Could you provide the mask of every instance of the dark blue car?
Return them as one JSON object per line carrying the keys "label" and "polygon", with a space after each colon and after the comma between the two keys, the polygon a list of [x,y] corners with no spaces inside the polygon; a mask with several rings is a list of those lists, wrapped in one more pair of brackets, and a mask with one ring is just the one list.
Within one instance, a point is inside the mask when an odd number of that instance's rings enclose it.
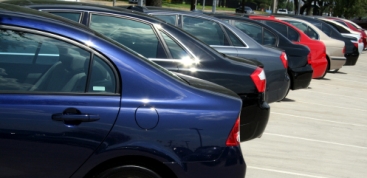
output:
{"label": "dark blue car", "polygon": [[21,5],[42,11],[48,12],[81,23],[98,32],[128,47],[161,66],[171,71],[200,78],[223,86],[235,92],[241,97],[243,104],[241,115],[241,141],[246,141],[260,137],[265,129],[269,118],[270,108],[266,101],[265,95],[270,95],[265,91],[266,83],[266,78],[262,69],[252,64],[263,64],[241,58],[224,55],[219,53],[180,29],[154,17],[139,13],[133,13],[126,9],[83,3],[44,1],[31,0],[23,1],[16,1],[12,0],[7,2]]}
{"label": "dark blue car", "polygon": [[120,177],[166,177],[170,178],[223,177],[244,178],[246,167],[239,143],[239,116],[241,109],[241,99],[234,92],[210,82],[183,75],[178,76],[160,67],[127,48],[81,25],[50,14],[10,5],[0,4],[0,157],[0,177],[61,177],[97,177],[101,178]]}

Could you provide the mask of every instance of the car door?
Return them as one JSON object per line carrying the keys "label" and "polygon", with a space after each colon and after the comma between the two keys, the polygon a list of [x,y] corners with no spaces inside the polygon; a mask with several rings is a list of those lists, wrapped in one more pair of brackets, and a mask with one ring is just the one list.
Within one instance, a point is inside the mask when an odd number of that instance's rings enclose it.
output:
{"label": "car door", "polygon": [[226,34],[224,30],[219,23],[216,22],[211,20],[198,17],[194,17],[183,15],[182,18],[182,29],[200,40],[211,47],[222,53],[234,56],[238,56],[238,51],[236,47],[232,45]]}
{"label": "car door", "polygon": [[0,139],[0,177],[70,177],[88,158],[101,144],[111,129],[118,115],[121,96],[118,89],[117,76],[110,63],[87,47],[65,38],[56,35],[33,30],[14,27],[1,27],[0,32]]}

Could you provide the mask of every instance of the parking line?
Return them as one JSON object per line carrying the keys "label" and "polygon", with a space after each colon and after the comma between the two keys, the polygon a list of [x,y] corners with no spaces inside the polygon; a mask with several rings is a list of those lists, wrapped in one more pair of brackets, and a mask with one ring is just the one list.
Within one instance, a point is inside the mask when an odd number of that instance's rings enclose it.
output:
{"label": "parking line", "polygon": [[[320,85],[327,85],[336,87],[345,88],[349,88],[354,90],[357,88],[352,87],[337,85],[327,84],[324,83]],[[358,90],[367,90],[367,88],[358,88]]]}
{"label": "parking line", "polygon": [[359,124],[355,124],[343,122],[339,122],[330,120],[319,119],[310,117],[300,116],[290,114],[280,113],[275,112],[271,112],[271,114],[275,114],[288,116],[300,118],[312,120],[318,121],[327,122],[338,124],[348,125],[355,126],[363,127],[367,127],[367,125]]}
{"label": "parking line", "polygon": [[367,100],[367,98],[361,98],[349,96],[342,95],[336,94],[327,93],[323,92],[320,92],[312,90],[302,90],[302,92],[309,92],[318,93],[326,95],[339,96],[349,98],[356,99],[360,100],[358,99]]}
{"label": "parking line", "polygon": [[339,106],[325,105],[324,104],[312,103],[307,102],[297,101],[298,103],[302,103],[316,105],[330,107],[338,108],[343,109],[347,109],[361,111],[367,112],[367,110],[356,108],[343,107]]}
{"label": "parking line", "polygon": [[285,174],[294,175],[306,177],[315,178],[327,178],[325,177],[317,176],[305,174],[290,172],[286,171],[282,171],[273,169],[262,168],[250,166],[247,166],[247,168],[260,170],[272,172],[282,173]]}
{"label": "parking line", "polygon": [[295,139],[303,140],[308,141],[322,143],[335,145],[349,147],[361,149],[367,149],[367,147],[358,146],[354,145],[345,144],[333,142],[324,141],[320,140],[311,139],[299,137],[290,136],[278,134],[268,133],[263,133],[266,135],[276,136],[281,137]]}

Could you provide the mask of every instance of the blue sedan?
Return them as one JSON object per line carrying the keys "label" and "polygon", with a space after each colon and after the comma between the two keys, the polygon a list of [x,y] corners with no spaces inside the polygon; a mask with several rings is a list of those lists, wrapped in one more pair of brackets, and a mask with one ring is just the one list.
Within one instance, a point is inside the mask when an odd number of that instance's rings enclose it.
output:
{"label": "blue sedan", "polygon": [[158,66],[125,47],[81,25],[50,14],[10,5],[0,4],[0,154],[0,177],[97,177],[104,178],[117,177],[167,177],[172,178],[221,177],[243,178],[247,169],[243,158],[239,142],[239,117],[242,103],[237,94],[227,89],[212,83],[182,74],[176,75]]}

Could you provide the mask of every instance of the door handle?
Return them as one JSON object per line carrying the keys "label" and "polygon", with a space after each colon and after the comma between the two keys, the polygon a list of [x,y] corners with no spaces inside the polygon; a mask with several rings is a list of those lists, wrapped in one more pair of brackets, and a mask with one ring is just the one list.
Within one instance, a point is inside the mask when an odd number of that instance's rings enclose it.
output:
{"label": "door handle", "polygon": [[52,120],[56,121],[73,122],[89,122],[98,121],[100,119],[99,115],[85,114],[69,114],[57,113],[52,115]]}

